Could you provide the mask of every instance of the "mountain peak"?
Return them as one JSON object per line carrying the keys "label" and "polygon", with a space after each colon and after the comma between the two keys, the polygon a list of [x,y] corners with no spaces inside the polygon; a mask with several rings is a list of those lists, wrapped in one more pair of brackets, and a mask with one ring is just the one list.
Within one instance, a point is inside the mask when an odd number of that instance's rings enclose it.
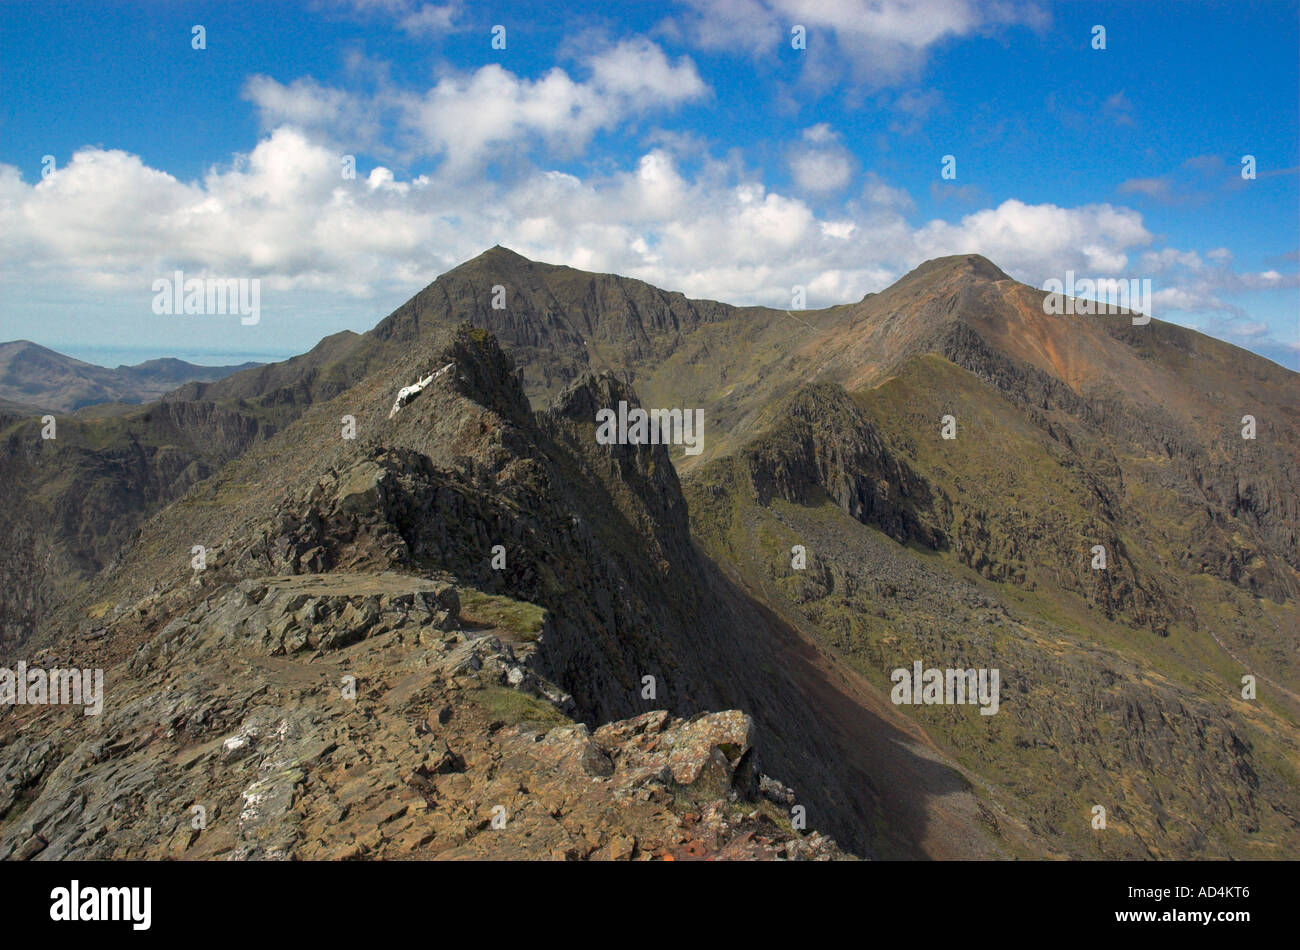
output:
{"label": "mountain peak", "polygon": [[1012,279],[989,259],[977,253],[967,253],[930,259],[919,265],[899,280],[899,284],[910,279],[953,277],[995,282]]}
{"label": "mountain peak", "polygon": [[509,248],[497,243],[466,263],[489,263],[496,266],[505,265],[525,265],[537,263]]}
{"label": "mountain peak", "polygon": [[451,279],[476,276],[485,274],[503,276],[509,274],[521,274],[540,269],[553,269],[554,265],[547,264],[535,261],[503,245],[497,244],[453,267],[440,275],[434,283]]}

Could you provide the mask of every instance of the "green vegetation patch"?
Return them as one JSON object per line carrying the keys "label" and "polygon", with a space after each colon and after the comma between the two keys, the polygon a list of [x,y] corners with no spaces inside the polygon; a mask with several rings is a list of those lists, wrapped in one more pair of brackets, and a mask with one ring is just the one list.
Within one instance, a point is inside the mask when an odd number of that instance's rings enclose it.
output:
{"label": "green vegetation patch", "polygon": [[490,720],[503,722],[507,725],[518,725],[544,730],[563,725],[568,725],[573,722],[549,704],[539,699],[504,687],[487,686],[475,698]]}
{"label": "green vegetation patch", "polygon": [[538,639],[546,624],[547,610],[531,603],[485,593],[472,589],[461,590],[461,612],[464,619],[490,624],[517,635],[521,640],[532,641]]}

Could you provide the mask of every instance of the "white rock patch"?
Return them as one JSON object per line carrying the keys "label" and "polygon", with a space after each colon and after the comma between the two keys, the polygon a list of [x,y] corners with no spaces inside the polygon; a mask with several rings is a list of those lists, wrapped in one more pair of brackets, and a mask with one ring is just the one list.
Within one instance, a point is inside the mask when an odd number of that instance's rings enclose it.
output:
{"label": "white rock patch", "polygon": [[390,413],[389,418],[394,416],[432,382],[454,368],[455,363],[450,363],[426,377],[420,379],[414,384],[403,387],[399,392]]}

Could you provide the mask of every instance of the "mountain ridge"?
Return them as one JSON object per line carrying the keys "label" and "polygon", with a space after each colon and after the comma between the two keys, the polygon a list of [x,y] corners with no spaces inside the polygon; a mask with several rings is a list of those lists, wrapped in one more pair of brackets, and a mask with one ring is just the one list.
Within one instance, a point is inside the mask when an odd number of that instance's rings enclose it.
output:
{"label": "mountain ridge", "polygon": [[[1284,689],[1247,704],[1238,695],[1242,663],[1275,683],[1297,677],[1297,415],[1286,394],[1296,374],[1278,373],[1158,320],[1135,328],[1125,316],[1062,320],[1043,312],[1042,297],[974,254],[931,261],[864,301],[799,314],[692,300],[631,279],[550,267],[497,247],[441,276],[365,334],[335,334],[293,360],[186,387],[123,418],[76,421],[64,442],[42,446],[32,419],[8,425],[0,464],[59,518],[22,524],[0,556],[0,573],[47,562],[55,579],[16,577],[10,587],[53,599],[27,604],[0,650],[76,651],[114,662],[173,655],[188,678],[219,655],[251,663],[260,650],[309,666],[311,636],[339,642],[345,664],[393,646],[373,675],[391,689],[414,647],[444,650],[396,614],[376,627],[271,613],[241,641],[225,625],[244,588],[285,590],[285,577],[366,587],[360,577],[432,578],[546,620],[529,649],[528,673],[573,700],[564,715],[590,732],[646,714],[641,678],[654,677],[657,707],[686,718],[728,708],[744,710],[774,774],[844,848],[865,857],[1268,857],[1300,839],[1289,750],[1300,710]],[[914,660],[1004,671],[1003,710],[991,717],[889,703],[889,671]],[[696,457],[665,445],[600,445],[594,412],[616,404],[704,409],[706,450]],[[57,814],[63,786],[38,777],[22,787],[39,817]],[[481,667],[507,676],[505,652],[471,637]],[[45,545],[83,559],[77,575],[31,555]],[[1088,809],[1108,802],[1115,833],[1092,834]],[[29,828],[0,817],[0,835],[22,849]],[[1258,439],[1239,437],[1243,405],[1258,415]],[[504,703],[495,679],[457,686]],[[239,704],[213,722],[232,728],[255,712]],[[726,755],[728,780],[745,784],[744,756]],[[419,379],[429,383],[394,412],[396,393]],[[236,776],[213,764],[212,781],[227,795]],[[208,550],[205,570],[190,567],[193,544]],[[293,694],[293,679],[267,682]]]}

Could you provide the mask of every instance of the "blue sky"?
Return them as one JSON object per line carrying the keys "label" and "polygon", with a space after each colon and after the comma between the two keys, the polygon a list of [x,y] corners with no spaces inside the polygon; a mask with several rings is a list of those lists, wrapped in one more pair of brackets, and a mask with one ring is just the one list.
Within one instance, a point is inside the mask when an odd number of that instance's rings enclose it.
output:
{"label": "blue sky", "polygon": [[[83,3],[52,11],[47,3],[0,5],[0,339],[25,338],[99,362],[177,354],[205,362],[289,355],[344,327],[363,331],[443,271],[499,242],[537,259],[627,274],[699,297],[786,307],[797,284],[812,307],[860,299],[929,257],[975,250],[1032,285],[1066,276],[1151,278],[1155,317],[1197,328],[1296,368],[1300,361],[1297,296],[1299,19],[1296,3],[978,3],[971,0],[727,0],[658,4],[433,4],[409,0],[360,0],[348,3]],[[186,276],[260,280],[260,321],[245,326],[237,316],[154,314],[152,283],[180,268]],[[955,180],[940,176],[944,155],[955,158]],[[505,26],[505,49],[492,48],[493,26]],[[1255,156],[1256,177],[1241,177],[1244,155]],[[206,49],[193,49],[194,25],[204,26]],[[804,26],[806,49],[792,48],[794,26]],[[355,156],[356,177],[343,177],[343,155]],[[1105,49],[1093,49],[1094,26],[1105,27]]]}

